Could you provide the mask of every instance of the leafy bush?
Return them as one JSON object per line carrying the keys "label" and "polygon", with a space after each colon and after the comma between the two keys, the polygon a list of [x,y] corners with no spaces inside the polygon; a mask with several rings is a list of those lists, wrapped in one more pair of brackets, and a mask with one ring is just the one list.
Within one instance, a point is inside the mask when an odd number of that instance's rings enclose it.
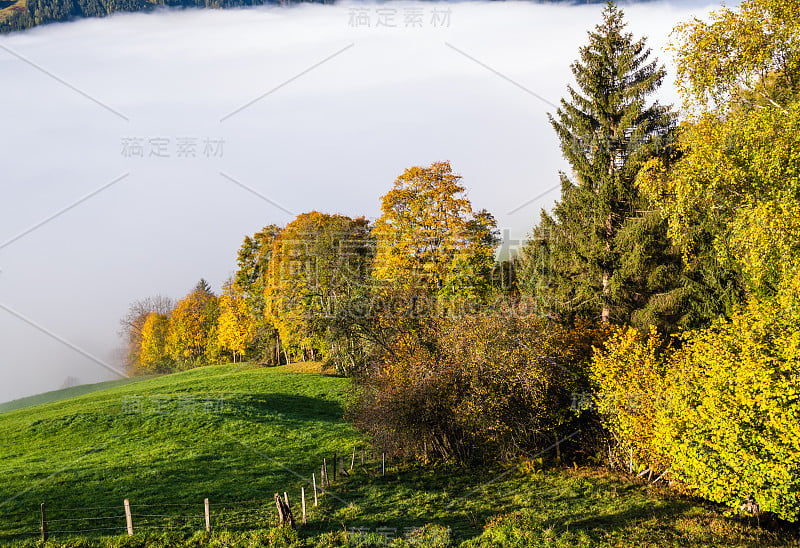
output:
{"label": "leafy bush", "polygon": [[362,379],[356,389],[357,401],[350,413],[357,426],[367,432],[378,446],[399,454],[422,456],[426,450],[429,456],[463,459],[487,456],[507,456],[532,452],[548,446],[575,430],[575,417],[570,407],[572,394],[586,388],[585,363],[593,346],[601,341],[606,330],[585,324],[569,330],[540,317],[525,317],[505,308],[496,311],[462,317],[421,316],[416,318],[398,317],[394,322],[396,333],[380,364],[380,370]]}
{"label": "leafy bush", "polygon": [[800,339],[797,321],[784,314],[770,314],[770,306],[752,304],[749,309],[708,329],[686,334],[681,349],[664,351],[664,341],[653,331],[647,337],[629,329],[616,333],[592,361],[593,377],[600,389],[626,396],[641,392],[647,405],[637,408],[620,404],[619,398],[600,399],[605,425],[624,448],[633,447],[636,459],[660,470],[670,469],[670,477],[682,490],[737,508],[747,496],[752,496],[760,511],[772,512],[784,519],[796,522],[800,516],[800,391],[796,385],[800,374]]}
{"label": "leafy bush", "polygon": [[632,459],[637,470],[648,467],[655,471],[662,472],[670,466],[669,454],[656,442],[660,427],[664,421],[664,415],[673,395],[669,390],[672,375],[670,357],[674,351],[653,327],[648,335],[641,333],[633,328],[616,328],[614,333],[594,355],[591,362],[591,380],[595,390],[589,403],[596,408],[614,442],[611,450],[617,453],[617,461],[627,463]]}
{"label": "leafy bush", "polygon": [[734,507],[740,505],[744,497],[752,496],[761,511],[770,511],[787,520],[797,521],[800,515],[800,394],[797,384],[800,373],[800,339],[796,325],[767,317],[765,323],[763,311],[750,311],[736,315],[731,321],[691,335],[685,348],[674,356],[676,372],[673,402],[665,426],[665,445],[672,453],[673,477],[686,488],[709,499]]}

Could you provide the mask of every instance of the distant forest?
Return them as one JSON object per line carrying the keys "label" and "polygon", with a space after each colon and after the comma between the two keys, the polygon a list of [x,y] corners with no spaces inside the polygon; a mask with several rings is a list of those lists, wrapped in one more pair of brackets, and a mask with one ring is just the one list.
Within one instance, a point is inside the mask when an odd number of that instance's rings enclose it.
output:
{"label": "distant forest", "polygon": [[[83,17],[103,17],[115,12],[128,12],[147,11],[160,6],[214,8],[218,9],[259,5],[287,5],[301,3],[333,4],[335,0],[26,0],[19,0],[15,2],[0,0],[0,33],[23,30],[46,23],[70,20]],[[577,2],[573,0],[548,0],[551,2],[599,3],[599,0]]]}
{"label": "distant forest", "polygon": [[[85,17],[103,17],[115,12],[134,12],[151,10],[159,6],[182,7],[225,8],[269,4],[281,4],[300,3],[296,0],[195,0],[27,0],[26,5],[19,3],[15,6],[7,8],[11,13],[0,23],[0,31],[5,33],[26,29],[43,24]],[[304,0],[315,3],[333,3],[329,0]]]}

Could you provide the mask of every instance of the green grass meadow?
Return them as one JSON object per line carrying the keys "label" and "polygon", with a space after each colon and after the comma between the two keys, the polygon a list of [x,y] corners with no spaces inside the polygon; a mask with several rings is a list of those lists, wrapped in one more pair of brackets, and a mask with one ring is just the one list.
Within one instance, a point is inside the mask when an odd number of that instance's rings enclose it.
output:
{"label": "green grass meadow", "polygon": [[[343,420],[349,380],[288,366],[265,368],[246,365],[211,366],[181,373],[106,386],[95,385],[93,391],[64,400],[60,394],[50,394],[50,402],[0,413],[0,545],[79,547],[99,546],[159,547],[176,546],[462,546],[466,547],[587,546],[796,546],[789,528],[759,528],[753,518],[730,516],[712,504],[680,498],[660,487],[634,482],[598,467],[555,465],[546,459],[494,467],[390,462],[385,478],[378,459],[369,458],[363,468],[359,451],[354,471],[337,479],[314,508],[311,473],[318,474],[322,459],[345,454],[348,469],[353,448],[364,443],[358,433]],[[300,487],[306,490],[308,523],[295,534],[278,528],[273,494],[287,492],[295,515],[300,520]],[[40,543],[40,503],[45,502],[50,541]],[[123,499],[130,499],[135,536],[126,536]],[[203,499],[210,499],[212,533],[204,533]]]}
{"label": "green grass meadow", "polygon": [[[0,541],[4,535],[38,530],[38,506],[44,501],[52,531],[83,529],[91,523],[55,521],[61,519],[121,514],[123,499],[128,498],[132,505],[153,505],[159,512],[138,512],[147,515],[179,513],[201,507],[206,496],[217,504],[270,499],[276,491],[298,491],[305,477],[309,479],[324,455],[343,453],[361,440],[355,431],[341,420],[347,381],[331,376],[293,373],[282,370],[230,365],[203,368],[119,386],[73,398],[3,413],[0,417],[0,511]],[[99,512],[61,510],[70,508],[98,508]],[[111,520],[97,520],[99,525],[118,525]]]}

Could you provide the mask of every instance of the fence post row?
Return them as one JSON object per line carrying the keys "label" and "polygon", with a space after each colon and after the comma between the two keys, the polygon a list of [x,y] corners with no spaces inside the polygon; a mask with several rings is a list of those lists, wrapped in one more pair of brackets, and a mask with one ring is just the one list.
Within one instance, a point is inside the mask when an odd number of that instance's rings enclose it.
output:
{"label": "fence post row", "polygon": [[[288,521],[292,522],[288,493],[284,492],[282,501],[277,493],[275,494],[278,504],[280,522]],[[327,464],[327,458],[323,458],[320,474],[320,492],[324,495],[326,483],[329,487],[331,481]],[[133,536],[133,526],[130,502],[126,497],[123,502],[125,513],[127,535]],[[41,502],[41,540],[46,542],[49,538],[45,507],[45,503]],[[335,480],[338,467],[343,476],[347,473],[345,466],[344,456],[334,455],[333,479]],[[204,498],[204,507],[205,529],[209,533],[211,529],[210,510],[210,503],[209,498]],[[305,488],[301,486],[302,523],[306,524],[307,517],[306,508]],[[312,482],[314,493],[314,506],[318,507],[318,492],[316,478],[316,474],[312,472]],[[354,469],[358,446],[353,446],[349,471]],[[381,459],[382,476],[386,474],[386,453],[382,452]],[[366,449],[362,444],[361,448],[361,465],[365,465]],[[370,448],[374,459],[375,453],[374,448]],[[282,509],[282,502],[285,506]]]}

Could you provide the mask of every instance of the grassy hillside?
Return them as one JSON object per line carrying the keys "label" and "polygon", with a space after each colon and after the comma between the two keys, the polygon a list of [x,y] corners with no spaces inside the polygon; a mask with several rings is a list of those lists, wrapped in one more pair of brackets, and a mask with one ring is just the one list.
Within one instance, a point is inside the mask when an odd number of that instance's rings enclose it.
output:
{"label": "grassy hillside", "polygon": [[[385,545],[387,537],[399,538],[432,522],[448,529],[453,544],[466,547],[591,546],[792,546],[790,533],[761,530],[741,518],[726,516],[714,505],[680,499],[659,488],[629,481],[598,468],[548,467],[544,461],[501,467],[422,466],[390,462],[385,478],[380,463],[367,453],[367,465],[361,468],[358,454],[354,471],[345,478],[339,477],[315,509],[310,478],[324,457],[347,453],[362,440],[342,419],[348,380],[320,374],[313,366],[268,368],[229,365],[210,367],[126,384],[68,399],[0,414],[0,543],[37,546],[40,502],[45,502],[53,547],[281,546],[275,534],[274,492],[287,492],[298,517],[300,487],[307,488],[309,524],[300,530],[297,546]],[[122,500],[131,499],[135,536],[127,538]],[[211,499],[213,533],[203,533],[203,498]]]}
{"label": "grassy hillside", "polygon": [[0,413],[53,402],[76,397],[86,394],[119,386],[133,382],[141,382],[144,377],[135,377],[90,384],[80,385],[47,392],[14,400],[0,404]]}
{"label": "grassy hillside", "polygon": [[[60,509],[109,506],[109,515],[118,515],[124,497],[136,504],[178,504],[210,498],[216,502],[272,498],[274,491],[290,489],[303,483],[295,474],[310,477],[323,455],[344,452],[360,440],[354,430],[341,421],[346,380],[334,377],[290,372],[285,368],[264,369],[229,365],[203,368],[128,384],[70,399],[0,414],[0,501],[0,539],[39,528],[35,511],[44,500],[51,520],[104,515],[103,511],[92,513],[68,512]],[[53,530],[83,529],[86,524],[60,523]],[[111,520],[101,525],[117,525]]]}

